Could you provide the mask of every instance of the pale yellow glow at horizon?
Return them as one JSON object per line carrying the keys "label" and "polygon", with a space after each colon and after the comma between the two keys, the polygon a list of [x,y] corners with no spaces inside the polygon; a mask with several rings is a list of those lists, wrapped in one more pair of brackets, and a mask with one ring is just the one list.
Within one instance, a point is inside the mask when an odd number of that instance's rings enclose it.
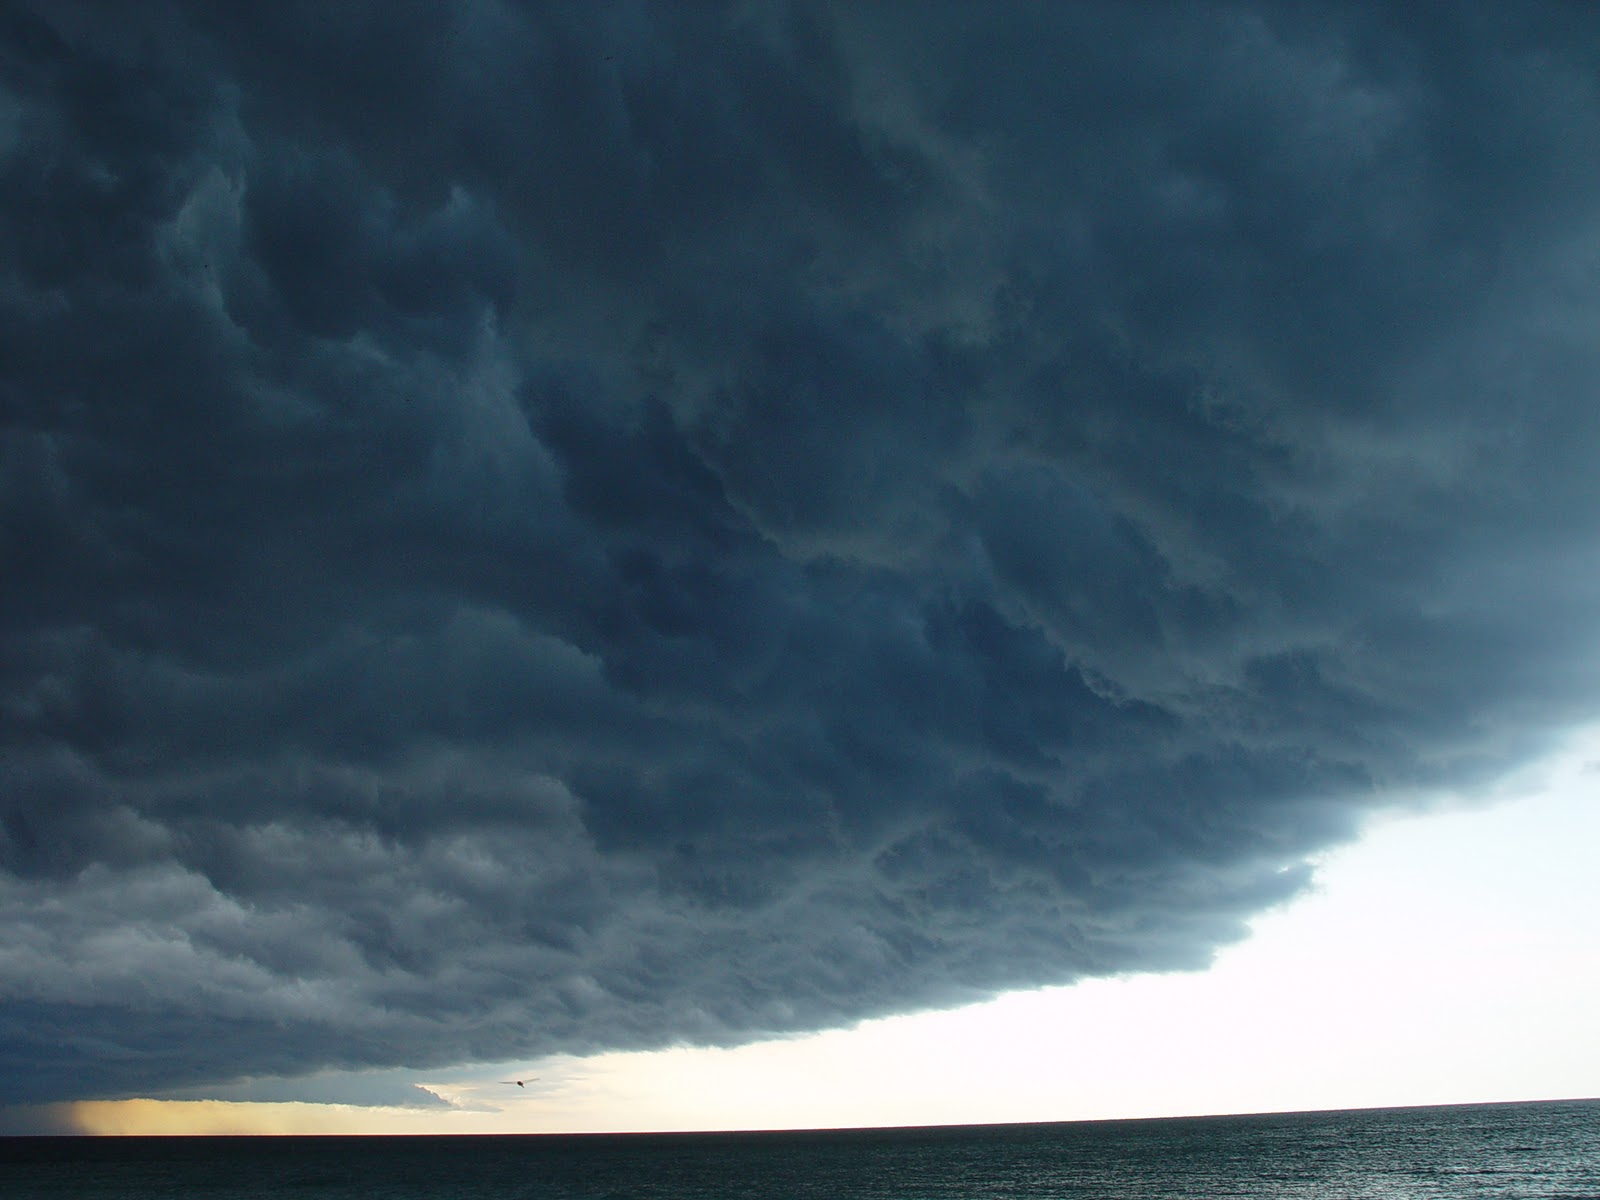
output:
{"label": "pale yellow glow at horizon", "polygon": [[1069,988],[1014,994],[971,1008],[870,1022],[854,1029],[722,1050],[685,1049],[546,1061],[530,1071],[542,1077],[522,1092],[490,1080],[509,1078],[505,1065],[462,1070],[425,1085],[455,1105],[452,1109],[362,1109],[345,1106],[130,1102],[73,1105],[73,1122],[87,1132],[550,1132],[832,1127],[1060,1120],[1600,1096],[1600,1034],[1591,1006],[1600,989],[1600,886],[1592,855],[1600,840],[1599,731],[1550,764],[1505,785],[1506,800],[1491,808],[1381,821],[1358,843],[1322,859],[1315,893],[1257,920],[1250,940],[1223,951],[1207,973],[1094,980]]}
{"label": "pale yellow glow at horizon", "polygon": [[82,1101],[60,1107],[65,1124],[86,1134],[120,1136],[340,1133],[354,1132],[352,1117],[361,1111],[338,1105],[291,1103],[240,1104],[221,1101],[166,1101],[150,1099],[136,1099],[121,1101]]}
{"label": "pale yellow glow at horizon", "polygon": [[301,1102],[248,1102],[133,1099],[118,1101],[81,1101],[52,1107],[60,1127],[80,1133],[101,1136],[453,1134],[505,1133],[503,1112],[482,1110],[382,1107]]}

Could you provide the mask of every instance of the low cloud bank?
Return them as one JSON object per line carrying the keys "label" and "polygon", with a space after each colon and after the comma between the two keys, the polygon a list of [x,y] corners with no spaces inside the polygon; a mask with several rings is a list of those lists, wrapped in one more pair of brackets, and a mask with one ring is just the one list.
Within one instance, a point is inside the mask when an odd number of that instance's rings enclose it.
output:
{"label": "low cloud bank", "polygon": [[1353,835],[1366,812],[1433,788],[1474,789],[1596,713],[1600,187],[1600,12],[1575,5],[1469,4],[1399,11],[1344,5],[1017,5],[1000,18],[966,4],[524,8],[488,0],[384,8],[160,3],[20,6],[0,26],[0,993],[0,1102],[224,1092],[239,1079],[747,1040],[1119,971],[1192,969],[1306,881],[1306,856]]}

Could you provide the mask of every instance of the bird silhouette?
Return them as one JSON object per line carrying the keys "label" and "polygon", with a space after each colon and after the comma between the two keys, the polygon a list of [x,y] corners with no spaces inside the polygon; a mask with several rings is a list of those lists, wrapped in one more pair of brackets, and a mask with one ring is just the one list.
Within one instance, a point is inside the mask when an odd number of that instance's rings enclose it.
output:
{"label": "bird silhouette", "polygon": [[[514,1084],[520,1088],[525,1088],[525,1081],[520,1079],[516,1080],[498,1081],[504,1084]],[[531,1080],[535,1080],[539,1077],[527,1077]]]}

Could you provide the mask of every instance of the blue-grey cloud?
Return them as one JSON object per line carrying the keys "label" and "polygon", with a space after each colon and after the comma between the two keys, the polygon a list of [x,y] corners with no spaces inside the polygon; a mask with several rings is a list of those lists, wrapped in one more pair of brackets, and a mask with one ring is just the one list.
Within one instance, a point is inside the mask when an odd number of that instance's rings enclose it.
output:
{"label": "blue-grey cloud", "polygon": [[247,1080],[762,1037],[1116,971],[1193,968],[1307,880],[1307,856],[1354,834],[1366,812],[1433,788],[1477,788],[1596,714],[1600,507],[1595,481],[1600,154],[1600,13],[1568,5],[974,5],[237,5],[17,3],[0,27],[0,1102],[260,1088]]}
{"label": "blue-grey cloud", "polygon": [[212,1082],[189,1089],[175,1089],[165,1092],[163,1098],[176,1100],[193,1099],[218,1100],[236,1103],[266,1103],[307,1102],[365,1107],[430,1108],[450,1108],[452,1103],[436,1093],[403,1077],[403,1073],[392,1071],[366,1071],[362,1072],[280,1078],[245,1079],[220,1086]]}

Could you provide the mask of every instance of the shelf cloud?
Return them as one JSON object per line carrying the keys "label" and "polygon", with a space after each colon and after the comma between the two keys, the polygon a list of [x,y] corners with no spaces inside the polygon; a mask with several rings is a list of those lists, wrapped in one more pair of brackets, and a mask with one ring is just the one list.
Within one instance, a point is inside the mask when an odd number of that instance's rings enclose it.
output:
{"label": "shelf cloud", "polygon": [[1308,857],[1354,836],[1366,815],[1446,788],[1470,795],[1598,713],[1600,641],[1600,9],[1568,4],[515,4],[511,0],[222,6],[155,0],[137,5],[20,3],[0,29],[0,1103],[236,1092],[244,1080],[756,1039],[1116,972],[1194,969],[1309,880]]}

